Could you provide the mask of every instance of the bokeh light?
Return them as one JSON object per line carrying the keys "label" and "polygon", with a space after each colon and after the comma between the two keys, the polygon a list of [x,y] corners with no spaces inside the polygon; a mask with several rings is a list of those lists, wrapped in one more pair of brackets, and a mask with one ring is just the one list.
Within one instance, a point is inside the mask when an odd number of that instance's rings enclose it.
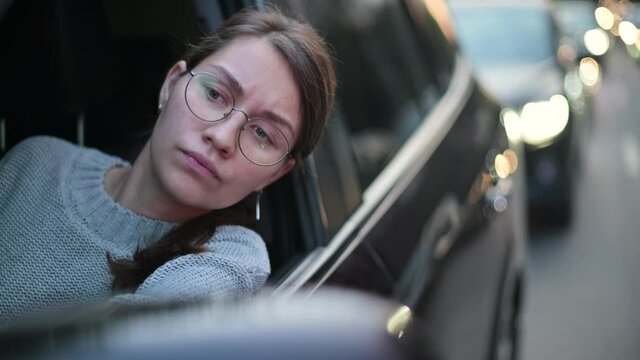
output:
{"label": "bokeh light", "polygon": [[508,177],[511,173],[511,165],[508,159],[502,154],[498,154],[495,158],[494,163],[494,168],[495,166],[496,173],[500,178],[504,179]]}
{"label": "bokeh light", "polygon": [[613,27],[614,23],[614,15],[610,10],[605,7],[598,7],[595,11],[595,17],[597,22],[599,26],[605,30],[609,30]]}
{"label": "bokeh light", "polygon": [[521,118],[523,129],[523,137],[524,141],[532,145],[543,146],[548,143],[565,129],[568,123],[569,117],[569,107],[568,100],[563,96],[558,94],[551,97],[549,101],[533,102],[527,103],[523,108],[521,114]]}
{"label": "bokeh light", "polygon": [[580,78],[585,85],[590,87],[595,86],[599,82],[600,76],[600,68],[598,62],[594,59],[590,57],[587,57],[580,60],[579,71]]}
{"label": "bokeh light", "polygon": [[634,24],[628,21],[623,21],[618,25],[618,30],[621,38],[624,43],[628,45],[634,45],[638,39],[638,30]]}
{"label": "bokeh light", "polygon": [[502,113],[502,121],[506,131],[508,139],[513,142],[519,142],[522,137],[522,129],[519,115],[516,111],[509,109],[505,109]]}
{"label": "bokeh light", "polygon": [[602,29],[597,28],[586,31],[584,35],[584,42],[585,46],[589,52],[595,56],[600,56],[606,53],[610,47],[610,43],[608,34]]}

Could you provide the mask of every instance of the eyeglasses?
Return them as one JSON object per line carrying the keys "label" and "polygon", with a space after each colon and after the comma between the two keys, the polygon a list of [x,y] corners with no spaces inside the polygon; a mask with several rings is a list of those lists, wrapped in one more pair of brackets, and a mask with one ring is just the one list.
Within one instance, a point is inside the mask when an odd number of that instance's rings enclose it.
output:
{"label": "eyeglasses", "polygon": [[238,133],[238,143],[241,153],[251,162],[260,166],[273,166],[288,157],[290,152],[289,143],[283,132],[272,120],[256,117],[251,118],[242,110],[235,107],[235,99],[231,92],[219,78],[209,73],[188,71],[191,76],[185,88],[185,100],[188,107],[193,114],[200,119],[207,122],[218,122],[227,118],[234,110],[243,114],[247,121]]}

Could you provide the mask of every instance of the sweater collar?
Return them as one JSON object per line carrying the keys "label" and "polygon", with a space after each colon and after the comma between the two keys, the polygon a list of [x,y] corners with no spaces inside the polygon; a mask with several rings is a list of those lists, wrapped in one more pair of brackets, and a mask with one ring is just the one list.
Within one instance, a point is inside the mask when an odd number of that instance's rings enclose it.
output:
{"label": "sweater collar", "polygon": [[93,149],[87,149],[76,158],[71,167],[67,181],[72,207],[76,214],[83,224],[101,240],[108,242],[126,245],[137,248],[156,240],[173,228],[176,224],[150,218],[137,214],[114,201],[108,194],[104,187],[104,179],[107,172],[114,167],[119,166],[130,168],[131,164],[117,157],[110,156]]}

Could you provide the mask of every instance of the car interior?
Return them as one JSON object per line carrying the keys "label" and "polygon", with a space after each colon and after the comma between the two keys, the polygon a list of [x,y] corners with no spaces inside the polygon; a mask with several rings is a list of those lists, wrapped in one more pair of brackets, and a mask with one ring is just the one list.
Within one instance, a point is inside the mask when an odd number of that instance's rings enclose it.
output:
{"label": "car interior", "polygon": [[[3,85],[0,100],[0,156],[23,139],[37,135],[51,135],[89,147],[94,147],[132,162],[150,134],[157,112],[157,95],[167,70],[183,53],[188,43],[194,42],[233,11],[233,1],[164,1],[142,0],[133,2],[122,0],[87,1],[83,0],[15,0],[0,21],[0,46],[8,56],[0,56],[0,76]],[[300,167],[267,189],[261,198],[262,218],[256,229],[266,242],[271,259],[272,273],[269,283],[277,283],[304,255],[320,245],[326,237],[323,223],[305,224],[319,218],[316,213],[318,199],[308,169]]]}

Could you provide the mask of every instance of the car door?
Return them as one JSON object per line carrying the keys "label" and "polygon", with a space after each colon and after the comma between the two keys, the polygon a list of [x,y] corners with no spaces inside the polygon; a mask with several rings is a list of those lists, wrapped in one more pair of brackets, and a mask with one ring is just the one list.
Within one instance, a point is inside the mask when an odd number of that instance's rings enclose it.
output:
{"label": "car door", "polygon": [[[519,212],[509,198],[513,183],[509,177],[516,163],[510,162],[506,174],[497,175],[496,165],[508,156],[513,160],[504,128],[500,122],[500,109],[486,98],[475,85],[468,66],[459,58],[422,2],[368,1],[303,2],[289,1],[283,4],[296,13],[301,13],[322,32],[336,52],[339,80],[338,99],[332,125],[344,123],[346,130],[339,135],[328,133],[325,147],[313,154],[317,163],[324,162],[325,167],[315,167],[326,233],[325,245],[310,260],[282,282],[281,292],[295,291],[303,286],[340,285],[373,292],[402,301],[428,323],[432,331],[426,341],[438,358],[450,359],[489,358],[495,351],[495,340],[507,279],[513,284],[516,243]],[[340,162],[353,165],[329,166],[337,157],[340,153]],[[343,140],[329,141],[340,135]],[[344,182],[358,183],[347,187]]]}

